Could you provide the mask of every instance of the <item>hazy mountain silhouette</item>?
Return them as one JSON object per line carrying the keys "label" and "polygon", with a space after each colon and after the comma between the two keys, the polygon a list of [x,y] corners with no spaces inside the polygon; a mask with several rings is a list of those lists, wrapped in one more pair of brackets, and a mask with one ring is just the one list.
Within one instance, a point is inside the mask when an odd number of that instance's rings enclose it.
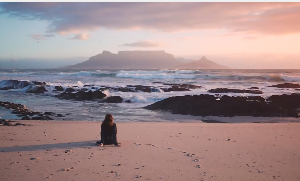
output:
{"label": "hazy mountain silhouette", "polygon": [[153,69],[172,68],[176,67],[179,63],[172,54],[165,53],[164,51],[119,51],[118,54],[114,54],[108,51],[103,51],[102,53],[95,56],[91,57],[87,61],[71,66],[65,67],[63,68],[76,69]]}
{"label": "hazy mountain silhouette", "polygon": [[188,63],[182,64],[177,67],[177,69],[228,69],[229,67],[218,64],[210,60],[209,60],[204,56],[199,60],[193,61]]}
{"label": "hazy mountain silhouette", "polygon": [[179,61],[171,54],[167,53],[164,51],[120,51],[116,54],[112,53],[108,51],[103,51],[102,53],[95,56],[89,58],[89,60],[70,66],[62,67],[68,69],[172,69],[176,68],[181,69],[213,69],[226,68],[226,67],[206,59],[205,57],[197,61],[192,62],[183,64]]}

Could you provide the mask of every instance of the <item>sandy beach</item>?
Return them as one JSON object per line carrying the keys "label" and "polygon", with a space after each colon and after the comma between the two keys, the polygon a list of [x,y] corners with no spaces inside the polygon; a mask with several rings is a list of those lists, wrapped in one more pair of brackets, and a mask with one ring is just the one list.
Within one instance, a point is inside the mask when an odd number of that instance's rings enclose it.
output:
{"label": "sandy beach", "polygon": [[254,123],[226,124],[162,122],[143,123],[139,122],[117,123],[118,129],[118,141],[122,143],[122,147],[108,146],[101,147],[93,144],[99,139],[100,122],[72,121],[21,121],[27,126],[1,126],[0,141],[0,180],[128,180],[245,180],[282,180],[295,181],[300,180],[300,123]]}

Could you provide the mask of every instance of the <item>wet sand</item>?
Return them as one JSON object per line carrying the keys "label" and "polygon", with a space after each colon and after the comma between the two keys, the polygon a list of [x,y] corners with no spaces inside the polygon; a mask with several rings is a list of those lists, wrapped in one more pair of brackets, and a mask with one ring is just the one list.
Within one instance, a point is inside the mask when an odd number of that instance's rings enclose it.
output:
{"label": "wet sand", "polygon": [[99,139],[100,122],[70,121],[20,121],[28,126],[0,126],[0,174],[0,180],[84,180],[170,180],[174,181],[191,180],[273,180],[283,180],[296,181],[300,180],[300,123],[242,123],[238,124],[204,123],[197,122],[189,123],[167,122],[139,122],[117,123],[118,131],[118,141],[122,143],[122,147],[109,146],[101,147],[93,144]]}

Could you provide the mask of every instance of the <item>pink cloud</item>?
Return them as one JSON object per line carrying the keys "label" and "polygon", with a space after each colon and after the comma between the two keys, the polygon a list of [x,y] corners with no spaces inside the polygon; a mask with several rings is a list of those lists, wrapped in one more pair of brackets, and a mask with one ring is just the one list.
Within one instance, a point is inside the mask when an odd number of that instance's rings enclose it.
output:
{"label": "pink cloud", "polygon": [[89,35],[85,33],[81,33],[83,34],[77,34],[72,38],[69,39],[71,40],[85,40],[89,39]]}
{"label": "pink cloud", "polygon": [[3,3],[0,5],[2,12],[10,15],[19,17],[46,20],[51,22],[48,31],[52,32],[68,34],[69,33],[78,33],[84,31],[92,31],[100,28],[113,29],[137,29],[166,31],[193,30],[218,29],[225,29],[229,31],[246,33],[261,34],[281,34],[300,33],[300,3],[262,3],[258,2],[244,3],[208,3],[204,2],[186,3],[110,3],[93,2],[95,3]]}

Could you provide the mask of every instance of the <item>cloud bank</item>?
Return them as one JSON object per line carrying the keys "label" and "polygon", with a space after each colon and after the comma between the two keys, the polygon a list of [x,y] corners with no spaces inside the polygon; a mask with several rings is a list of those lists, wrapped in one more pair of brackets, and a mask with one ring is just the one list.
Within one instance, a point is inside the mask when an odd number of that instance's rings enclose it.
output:
{"label": "cloud bank", "polygon": [[127,43],[119,46],[137,47],[143,47],[141,48],[145,47],[143,48],[150,47],[157,47],[160,45],[157,43],[146,41],[140,41],[132,43]]}
{"label": "cloud bank", "polygon": [[296,33],[300,33],[300,3],[262,3],[258,2],[244,3],[209,3],[204,2],[182,3],[154,3],[156,2],[148,3],[109,3],[99,2],[85,3],[81,2],[71,3],[56,2],[46,3],[26,3],[0,3],[1,12],[16,17],[31,19],[46,20],[50,22],[47,32],[64,34],[73,33],[81,33],[84,31],[92,31],[100,28],[113,29],[136,29],[153,30],[173,32],[175,31],[186,30],[224,29],[233,32],[240,32],[248,34],[268,34],[272,35]]}
{"label": "cloud bank", "polygon": [[47,40],[45,39],[53,37],[56,35],[48,34],[43,35],[41,34],[30,34],[32,35],[27,35],[30,37],[35,40]]}

